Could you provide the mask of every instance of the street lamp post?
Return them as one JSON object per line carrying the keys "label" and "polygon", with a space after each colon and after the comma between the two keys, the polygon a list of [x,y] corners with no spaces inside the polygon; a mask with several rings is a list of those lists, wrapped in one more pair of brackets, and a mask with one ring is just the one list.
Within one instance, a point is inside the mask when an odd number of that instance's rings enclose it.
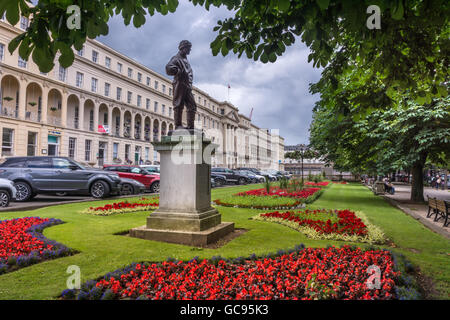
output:
{"label": "street lamp post", "polygon": [[304,153],[306,150],[306,146],[303,144],[301,144],[299,149],[301,158],[301,164],[302,180],[302,185],[304,182],[304,169],[303,165]]}

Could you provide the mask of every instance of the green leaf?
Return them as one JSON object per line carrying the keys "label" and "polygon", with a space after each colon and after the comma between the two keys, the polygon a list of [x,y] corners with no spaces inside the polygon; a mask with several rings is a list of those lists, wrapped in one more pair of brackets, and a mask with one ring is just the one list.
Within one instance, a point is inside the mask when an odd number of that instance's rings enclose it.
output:
{"label": "green leaf", "polygon": [[330,0],[316,0],[316,1],[319,6],[321,10],[326,10],[328,8]]}
{"label": "green leaf", "polygon": [[290,0],[278,0],[278,8],[281,12],[285,12],[289,10],[290,6]]}
{"label": "green leaf", "polygon": [[391,17],[396,20],[399,20],[403,18],[404,12],[403,4],[403,0],[397,0],[395,5],[391,8]]}

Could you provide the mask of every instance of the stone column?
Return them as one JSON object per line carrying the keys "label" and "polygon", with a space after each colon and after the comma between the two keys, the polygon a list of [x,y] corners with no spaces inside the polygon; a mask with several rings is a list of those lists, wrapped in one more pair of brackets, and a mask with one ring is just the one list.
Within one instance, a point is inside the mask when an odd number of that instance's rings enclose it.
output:
{"label": "stone column", "polygon": [[95,133],[98,133],[99,115],[99,101],[96,100],[94,103],[94,112],[93,127]]}
{"label": "stone column", "polygon": [[64,129],[65,128],[67,127],[67,117],[68,99],[68,91],[65,89],[63,89],[62,99],[61,104],[61,125]]}
{"label": "stone column", "polygon": [[123,107],[121,107],[120,110],[120,117],[119,132],[119,136],[123,138],[124,136],[124,115],[125,111]]}
{"label": "stone column", "polygon": [[48,86],[45,82],[43,86],[42,98],[41,103],[42,103],[41,108],[41,121],[44,125],[45,124],[47,123],[48,107],[48,90],[49,92]]}
{"label": "stone column", "polygon": [[145,119],[144,115],[141,114],[141,135],[140,140],[145,141]]}
{"label": "stone column", "polygon": [[26,108],[26,97],[27,81],[26,79],[22,77],[19,83],[19,96],[18,107],[19,105],[18,113],[17,117],[22,120],[26,119],[25,118]]}
{"label": "stone column", "polygon": [[[135,119],[136,114],[133,112],[131,112],[131,122],[130,135],[130,139],[135,139]],[[133,156],[134,154],[134,149],[133,151]]]}
{"label": "stone column", "polygon": [[85,102],[85,98],[82,94],[79,98],[79,130],[84,130],[85,126],[84,119],[84,114],[85,108],[84,104]]}
{"label": "stone column", "polygon": [[110,133],[109,134],[111,137],[113,134],[113,107],[114,107],[111,103],[108,107],[108,125]]}

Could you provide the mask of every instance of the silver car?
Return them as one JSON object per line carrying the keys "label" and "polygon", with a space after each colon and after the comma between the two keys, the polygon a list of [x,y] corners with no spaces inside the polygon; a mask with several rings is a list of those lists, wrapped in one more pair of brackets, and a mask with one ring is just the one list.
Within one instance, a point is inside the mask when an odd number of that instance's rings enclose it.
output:
{"label": "silver car", "polygon": [[8,207],[8,206],[10,202],[11,201],[15,200],[16,196],[16,189],[13,182],[11,180],[5,179],[1,179],[0,177],[0,207]]}

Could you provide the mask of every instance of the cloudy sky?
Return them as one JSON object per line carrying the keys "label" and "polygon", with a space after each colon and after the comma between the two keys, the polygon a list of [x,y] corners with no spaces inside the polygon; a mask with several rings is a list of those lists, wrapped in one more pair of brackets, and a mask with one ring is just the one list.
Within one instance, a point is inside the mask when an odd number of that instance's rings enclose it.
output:
{"label": "cloudy sky", "polygon": [[[196,7],[185,0],[181,0],[176,13],[163,16],[158,14],[152,17],[148,16],[146,24],[137,30],[132,24],[125,27],[122,16],[115,16],[109,23],[109,36],[97,38],[98,40],[161,74],[165,74],[165,66],[168,61],[177,51],[178,43],[184,39],[191,40],[193,47],[189,59],[194,72],[194,85],[208,93],[219,101],[228,100],[240,109],[241,113],[248,116],[253,106],[252,122],[261,128],[279,129],[287,145],[302,143],[308,143],[308,130],[311,119],[313,106],[318,97],[308,93],[309,83],[318,81],[320,77],[320,70],[307,63],[308,50],[299,40],[285,51],[284,55],[274,63],[265,64],[247,59],[245,53],[240,59],[231,52],[226,58],[220,54],[214,58],[209,45],[215,38],[215,34],[212,30],[217,21],[232,15],[226,8],[212,8],[208,11],[202,7]],[[227,84],[231,86],[229,98]]]}

